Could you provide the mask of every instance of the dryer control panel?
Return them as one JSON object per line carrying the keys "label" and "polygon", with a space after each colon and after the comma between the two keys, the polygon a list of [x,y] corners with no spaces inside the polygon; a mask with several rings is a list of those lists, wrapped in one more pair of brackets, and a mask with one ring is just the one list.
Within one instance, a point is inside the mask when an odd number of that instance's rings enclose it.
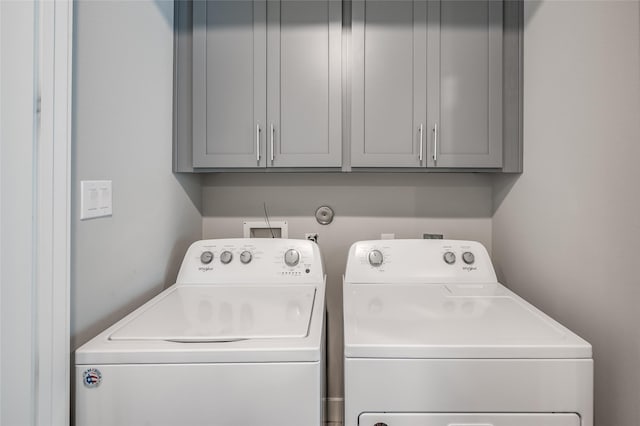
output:
{"label": "dryer control panel", "polygon": [[351,246],[347,263],[345,278],[345,283],[491,283],[497,280],[490,258],[484,246],[480,242],[457,240],[377,240],[357,242]]}
{"label": "dryer control panel", "polygon": [[240,283],[249,284],[262,283],[266,284],[309,283],[317,284],[324,282],[324,272],[322,259],[317,245],[311,241],[292,239],[270,239],[249,238],[245,239],[215,239],[198,241],[192,244],[186,253],[176,282],[187,284],[229,284]]}

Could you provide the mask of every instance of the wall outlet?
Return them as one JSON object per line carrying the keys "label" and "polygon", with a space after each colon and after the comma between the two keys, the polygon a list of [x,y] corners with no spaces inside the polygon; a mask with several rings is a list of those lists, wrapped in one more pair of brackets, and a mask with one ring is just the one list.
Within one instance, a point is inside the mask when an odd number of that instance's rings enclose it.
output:
{"label": "wall outlet", "polygon": [[382,233],[381,236],[381,240],[388,240],[395,239],[395,234],[393,233]]}
{"label": "wall outlet", "polygon": [[305,233],[305,239],[312,241],[316,243],[318,242],[318,233]]}

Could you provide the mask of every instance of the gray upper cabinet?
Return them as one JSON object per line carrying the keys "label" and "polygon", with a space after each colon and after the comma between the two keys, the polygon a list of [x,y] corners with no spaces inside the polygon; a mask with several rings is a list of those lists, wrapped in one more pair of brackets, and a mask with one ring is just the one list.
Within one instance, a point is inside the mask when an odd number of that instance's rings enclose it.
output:
{"label": "gray upper cabinet", "polygon": [[352,4],[352,83],[351,116],[351,165],[355,167],[418,167],[426,164],[423,140],[427,122],[426,104],[427,100],[427,5],[425,1],[363,0],[354,0]]}
{"label": "gray upper cabinet", "polygon": [[428,111],[429,123],[428,166],[447,168],[502,168],[503,68],[503,2],[494,0],[484,1],[474,0],[464,1],[453,1],[429,2],[429,52],[439,52],[429,56],[428,70],[429,92]]}
{"label": "gray upper cabinet", "polygon": [[341,3],[330,0],[279,1],[223,1],[212,0],[193,2],[193,163],[196,168],[316,167],[341,167]]}
{"label": "gray upper cabinet", "polygon": [[340,1],[330,0],[281,1],[268,3],[267,82],[268,155],[267,162],[268,167],[341,167],[342,149],[342,124],[341,55],[342,7]]}
{"label": "gray upper cabinet", "polygon": [[266,162],[265,138],[266,110],[266,3],[262,1],[194,1],[193,6],[193,164],[195,168],[250,167],[264,166]]}
{"label": "gray upper cabinet", "polygon": [[294,171],[298,169],[357,171],[373,168],[456,171],[522,172],[523,0],[350,0],[196,0],[176,2],[176,53],[174,115],[174,171],[203,172],[239,169]]}
{"label": "gray upper cabinet", "polygon": [[355,167],[426,167],[455,168],[501,168],[502,162],[502,1],[456,0],[445,1],[355,0],[352,4],[353,23],[352,36],[352,97],[351,164]]}

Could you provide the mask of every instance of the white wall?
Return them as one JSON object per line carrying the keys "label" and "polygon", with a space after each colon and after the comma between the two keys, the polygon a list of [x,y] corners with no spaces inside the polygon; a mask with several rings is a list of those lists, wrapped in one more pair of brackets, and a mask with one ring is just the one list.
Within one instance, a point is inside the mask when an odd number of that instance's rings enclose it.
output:
{"label": "white wall", "polygon": [[0,425],[31,425],[35,418],[35,358],[36,318],[34,314],[35,278],[33,265],[36,231],[33,219],[36,206],[33,199],[35,187],[34,172],[37,166],[34,162],[36,70],[34,59],[36,30],[35,19],[35,5],[32,1],[12,2],[0,1],[0,253]]}
{"label": "white wall", "polygon": [[[317,232],[326,267],[327,281],[329,378],[328,397],[339,398],[343,396],[342,365],[342,280],[349,246],[357,240],[379,239],[381,233],[395,233],[396,238],[421,238],[423,233],[442,233],[449,238],[480,240],[491,250],[491,181],[489,176],[476,174],[430,174],[388,173],[316,174],[226,173],[207,176],[203,193],[203,234],[205,238],[242,237],[244,219],[264,219],[263,202],[266,202],[269,214],[272,220],[284,219],[288,221],[290,238],[304,238],[305,232]],[[316,208],[325,204],[333,208],[336,215],[331,225],[321,226],[314,218]]]}
{"label": "white wall", "polygon": [[[173,10],[173,2],[137,0],[133,1],[81,1],[76,4],[74,60],[74,141],[72,185],[74,192],[72,226],[72,344],[75,348],[173,282],[181,259],[189,243],[201,237],[202,221],[199,210],[201,187],[197,177],[172,175]],[[109,179],[113,181],[113,217],[79,221],[79,184],[84,179]]]}
{"label": "white wall", "polygon": [[640,1],[527,1],[525,5],[526,17],[524,65],[524,172],[520,178],[499,178],[494,192],[493,253],[499,275],[510,287],[592,343],[595,363],[595,417],[597,426],[636,426],[640,417],[640,280],[637,268],[640,239],[640,41]]}

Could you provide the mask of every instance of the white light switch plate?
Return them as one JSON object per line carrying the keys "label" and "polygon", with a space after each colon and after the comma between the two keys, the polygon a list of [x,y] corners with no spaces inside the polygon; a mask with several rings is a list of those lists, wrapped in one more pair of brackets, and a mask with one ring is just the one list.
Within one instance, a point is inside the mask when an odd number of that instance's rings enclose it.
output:
{"label": "white light switch plate", "polygon": [[108,180],[109,181],[81,181],[81,220],[108,216],[112,216],[112,181]]}

